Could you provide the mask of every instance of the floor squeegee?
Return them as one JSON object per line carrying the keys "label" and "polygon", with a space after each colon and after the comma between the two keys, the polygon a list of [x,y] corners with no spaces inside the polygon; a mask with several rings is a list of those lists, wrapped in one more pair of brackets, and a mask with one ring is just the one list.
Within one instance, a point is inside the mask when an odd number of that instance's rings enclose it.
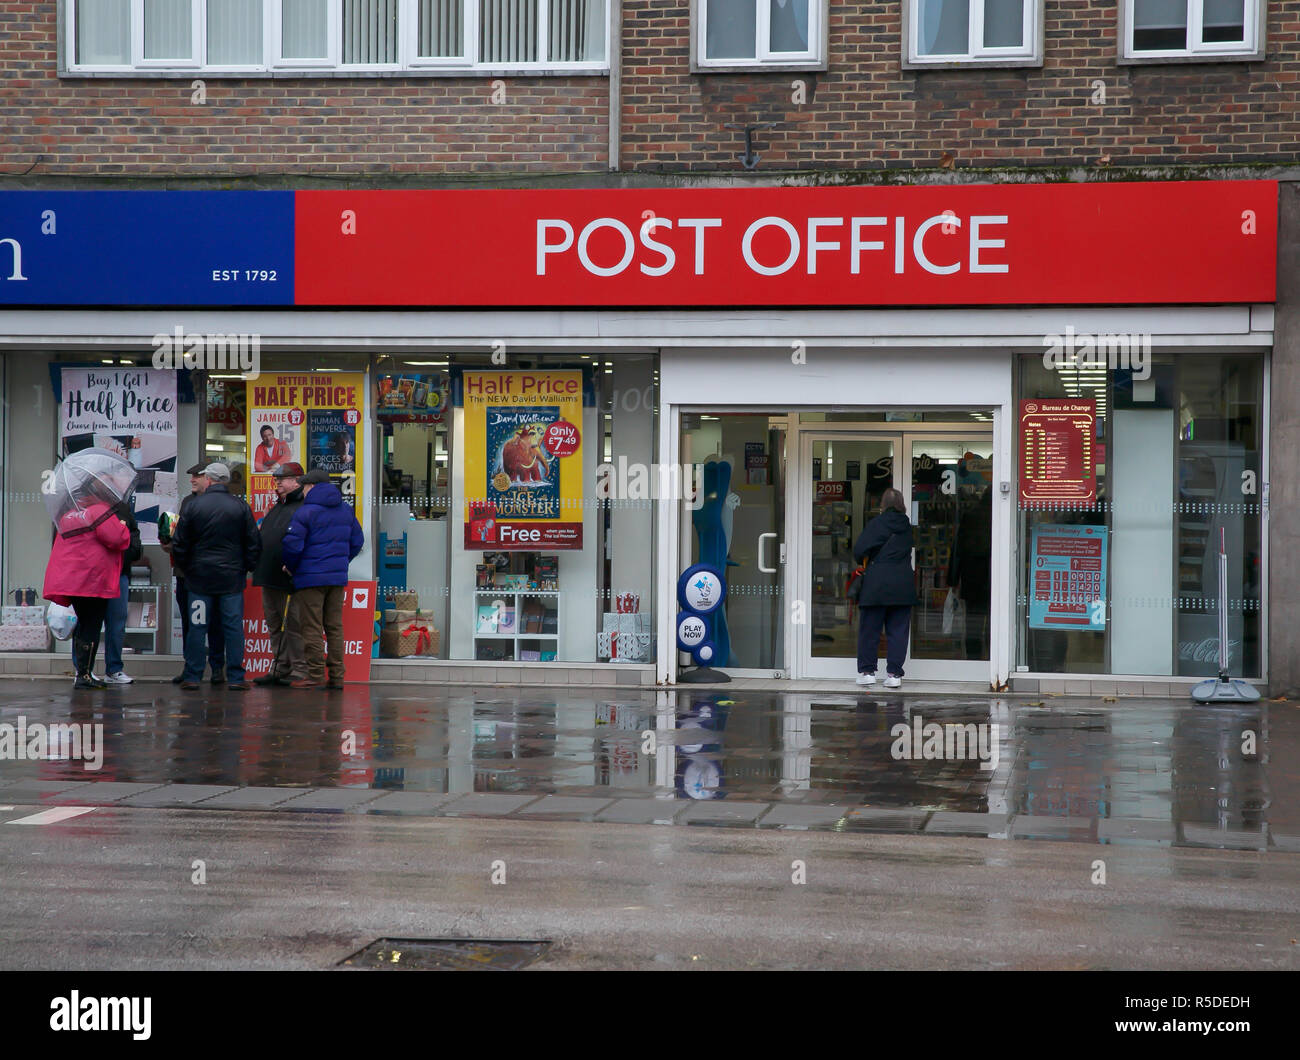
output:
{"label": "floor squeegee", "polygon": [[1196,683],[1192,688],[1191,697],[1199,703],[1222,702],[1253,702],[1261,699],[1259,690],[1246,681],[1229,678],[1227,594],[1228,577],[1227,573],[1226,534],[1221,527],[1221,544],[1219,556],[1219,601],[1218,630],[1219,642],[1218,677]]}

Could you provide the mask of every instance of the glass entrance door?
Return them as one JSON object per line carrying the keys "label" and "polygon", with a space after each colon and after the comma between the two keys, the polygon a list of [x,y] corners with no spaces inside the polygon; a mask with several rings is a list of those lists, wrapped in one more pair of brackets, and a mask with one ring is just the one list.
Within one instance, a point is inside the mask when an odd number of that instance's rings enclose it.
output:
{"label": "glass entrance door", "polygon": [[682,464],[700,485],[699,493],[683,506],[679,552],[692,563],[709,562],[723,570],[727,583],[726,601],[713,618],[712,637],[727,649],[713,666],[743,675],[773,676],[786,670],[785,524],[786,492],[785,420],[765,413],[682,413]]}
{"label": "glass entrance door", "polygon": [[[912,679],[984,681],[988,679],[991,539],[992,434],[983,433],[845,431],[801,431],[796,485],[798,529],[794,536],[795,598],[792,607],[796,677],[851,679],[856,675],[857,610],[844,596],[845,583],[856,565],[852,549],[865,524],[880,513],[881,494],[892,485],[910,499],[917,595],[905,672]],[[966,609],[945,619],[945,602],[955,583]]]}

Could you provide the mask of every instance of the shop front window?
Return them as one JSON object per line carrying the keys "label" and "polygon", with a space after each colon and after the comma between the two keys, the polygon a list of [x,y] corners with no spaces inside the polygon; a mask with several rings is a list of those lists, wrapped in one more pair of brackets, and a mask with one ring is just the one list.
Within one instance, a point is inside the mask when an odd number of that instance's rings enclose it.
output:
{"label": "shop front window", "polygon": [[[407,657],[411,619],[428,612],[437,627],[432,653],[438,658],[506,664],[563,663],[648,663],[653,661],[654,509],[659,499],[656,464],[657,361],[650,355],[551,354],[515,358],[504,368],[484,354],[455,354],[416,362],[381,358],[376,370],[378,416],[382,422],[383,499],[380,507],[379,578],[385,610],[380,657]],[[403,418],[385,408],[419,407],[424,387],[437,396],[438,414]]]}
{"label": "shop front window", "polygon": [[1029,672],[1169,676],[1213,676],[1218,669],[1219,555],[1227,555],[1228,665],[1234,676],[1261,677],[1262,531],[1263,358],[1259,355],[1134,355],[1125,367],[1072,351],[1060,357],[1026,356],[1020,361],[1018,452],[1019,539],[1018,667]]}

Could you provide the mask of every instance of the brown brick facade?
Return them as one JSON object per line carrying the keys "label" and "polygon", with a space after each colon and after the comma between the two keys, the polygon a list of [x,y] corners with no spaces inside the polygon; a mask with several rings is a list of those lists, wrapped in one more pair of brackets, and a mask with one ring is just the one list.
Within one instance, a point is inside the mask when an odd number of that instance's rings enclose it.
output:
{"label": "brown brick facade", "polygon": [[[948,152],[957,167],[1112,165],[1294,163],[1300,154],[1300,8],[1275,0],[1268,3],[1267,61],[1121,66],[1117,62],[1117,0],[1046,0],[1044,65],[1029,69],[903,70],[902,66],[902,1],[830,0],[828,72],[817,74],[690,74],[687,6],[681,0],[628,0],[625,8],[623,158],[627,169],[737,170],[744,133],[724,128],[726,123],[778,122],[757,135],[761,169],[935,169]],[[1096,79],[1105,84],[1105,104],[1092,103]],[[792,102],[802,80],[806,103]],[[659,27],[651,34],[637,32],[649,23]]]}
{"label": "brown brick facade", "polygon": [[[948,162],[964,168],[1288,164],[1300,161],[1300,15],[1291,0],[1269,0],[1266,61],[1124,66],[1116,62],[1117,0],[1047,0],[1044,66],[1040,68],[913,71],[901,69],[901,0],[830,2],[829,71],[815,74],[691,74],[687,0],[624,0],[621,167],[626,173],[739,173],[743,134],[726,123],[777,122],[759,133],[760,172],[932,169]],[[208,78],[205,105],[191,104],[191,78],[60,78],[57,73],[56,3],[0,2],[0,176],[241,177],[600,174],[608,170],[608,77],[506,77],[506,102],[494,104],[492,77]],[[1097,79],[1105,84],[1105,104],[1092,102]]]}

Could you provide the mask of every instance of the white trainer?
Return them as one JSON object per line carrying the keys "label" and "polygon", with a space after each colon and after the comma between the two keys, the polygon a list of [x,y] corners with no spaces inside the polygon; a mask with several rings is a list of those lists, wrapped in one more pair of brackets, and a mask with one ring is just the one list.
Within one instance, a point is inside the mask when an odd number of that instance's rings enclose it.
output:
{"label": "white trainer", "polygon": [[884,682],[884,687],[892,689],[901,687],[901,678],[891,675],[886,678]]}
{"label": "white trainer", "polygon": [[861,673],[857,676],[856,683],[859,685],[867,686],[876,684],[876,677],[874,673]]}
{"label": "white trainer", "polygon": [[116,673],[106,674],[103,680],[110,684],[126,685],[133,683],[133,679],[122,671]]}

